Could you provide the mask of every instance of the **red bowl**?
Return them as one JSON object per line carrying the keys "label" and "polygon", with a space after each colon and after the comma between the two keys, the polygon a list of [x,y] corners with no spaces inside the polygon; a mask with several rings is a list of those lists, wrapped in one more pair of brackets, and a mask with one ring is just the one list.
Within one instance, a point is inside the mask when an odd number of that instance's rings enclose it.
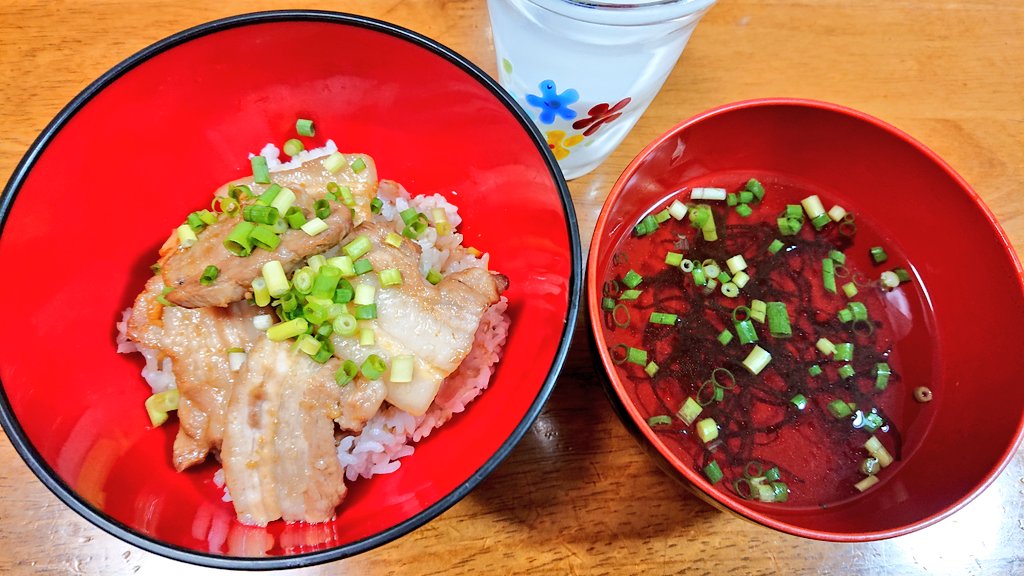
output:
{"label": "red bowl", "polygon": [[[426,523],[460,500],[506,457],[537,416],[563,363],[574,327],[581,292],[582,264],[576,221],[567,188],[543,138],[510,97],[476,66],[435,41],[383,22],[338,13],[293,11],[245,15],[200,25],[159,42],[119,64],[88,87],[57,116],[27,152],[3,193],[0,268],[7,278],[45,276],[41,282],[0,282],[0,299],[16,307],[0,339],[0,418],[10,439],[31,469],[59,498],[95,525],[136,546],[179,560],[215,567],[266,569],[310,565],[350,555],[384,544]],[[150,392],[139,374],[141,358],[115,353],[115,323],[143,286],[161,243],[186,213],[207,205],[218,184],[252,173],[246,154],[289,137],[298,116],[315,119],[318,143],[333,137],[343,150],[367,152],[375,159],[381,177],[399,181],[414,194],[441,193],[460,207],[466,243],[491,253],[491,267],[509,276],[510,336],[489,389],[461,414],[418,445],[396,473],[354,483],[335,521],[317,525],[273,523],[266,529],[241,526],[212,480],[214,465],[180,474],[172,469],[169,450],[177,425],[152,429],[142,404]]]}
{"label": "red bowl", "polygon": [[[719,107],[679,124],[640,152],[613,186],[597,222],[588,260],[587,303],[594,341],[609,380],[609,395],[626,423],[661,463],[707,501],[762,525],[805,537],[836,541],[866,541],[902,535],[941,520],[967,504],[996,478],[1020,445],[1024,420],[1024,392],[1012,359],[1024,357],[1024,340],[1010,335],[1024,320],[1024,285],[1021,266],[1007,238],[980,198],[952,168],[914,139],[882,121],[841,106],[805,100],[769,99],[741,102]],[[913,265],[930,309],[908,354],[932,367],[929,385],[935,393],[930,421],[904,431],[904,447],[911,446],[890,476],[859,497],[830,507],[761,505],[738,497],[723,482],[713,487],[692,457],[652,430],[640,405],[646,400],[640,386],[631,386],[612,359],[601,299],[615,246],[645,214],[684,187],[744,182],[753,175],[767,182],[796,182],[858,207],[858,222],[870,221],[886,242],[897,245]],[[969,267],[982,276],[964,275]],[[925,349],[930,340],[937,348]]]}

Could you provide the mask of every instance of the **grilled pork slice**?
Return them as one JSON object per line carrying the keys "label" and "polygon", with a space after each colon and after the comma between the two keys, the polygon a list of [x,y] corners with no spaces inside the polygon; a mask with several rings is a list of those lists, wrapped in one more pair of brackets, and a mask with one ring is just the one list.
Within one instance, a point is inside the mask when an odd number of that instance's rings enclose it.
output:
{"label": "grilled pork slice", "polygon": [[[323,159],[311,160],[296,168],[271,174],[274,183],[292,190],[296,197],[294,204],[301,207],[308,217],[312,218],[314,202],[326,195],[328,183],[333,182],[350,190],[355,204],[352,210],[340,203],[332,202],[332,213],[324,220],[328,229],[312,237],[302,230],[288,229],[280,235],[281,243],[272,251],[255,248],[249,256],[239,257],[224,247],[224,242],[242,216],[224,217],[198,233],[196,243],[187,248],[180,246],[174,233],[161,250],[161,269],[165,284],[173,289],[166,296],[166,300],[183,307],[226,306],[245,297],[253,279],[259,275],[264,264],[271,260],[280,260],[287,274],[307,257],[321,253],[333,246],[358,223],[369,217],[371,200],[375,197],[377,185],[375,165],[370,157],[363,155],[348,156],[351,161],[360,160],[366,167],[357,173],[345,167],[336,175],[323,168]],[[249,178],[225,184],[216,193],[226,197],[231,186],[243,184],[250,187],[254,195],[262,194],[269,186],[255,183]],[[218,277],[209,285],[202,285],[200,279],[210,264],[219,269]]]}
{"label": "grilled pork slice", "polygon": [[290,342],[275,342],[263,338],[248,353],[242,376],[232,390],[221,457],[226,481],[238,518],[242,523],[262,526],[277,519],[315,523],[330,520],[346,492],[335,446],[334,421],[341,413],[340,389],[333,378],[339,364],[335,358],[321,366],[301,352],[292,352]]}
{"label": "grilled pork slice", "polygon": [[343,245],[360,236],[366,236],[374,246],[366,256],[376,271],[399,269],[403,280],[400,285],[382,288],[377,274],[364,274],[352,280],[352,284],[371,283],[376,287],[377,320],[372,323],[375,334],[375,345],[362,347],[356,339],[332,336],[336,356],[361,364],[371,354],[380,355],[390,366],[390,359],[398,355],[413,355],[415,360],[412,382],[395,383],[384,377],[387,402],[414,415],[423,415],[433,400],[443,380],[457,368],[470,351],[481,317],[488,307],[498,301],[500,294],[507,286],[507,279],[480,268],[470,268],[448,275],[435,286],[426,281],[419,270],[420,247],[414,242],[407,240],[397,247],[384,242],[389,230],[373,222],[364,222],[342,241]]}
{"label": "grilled pork slice", "polygon": [[128,323],[128,337],[141,345],[155,350],[172,360],[172,369],[180,395],[177,414],[180,424],[173,448],[174,467],[180,471],[203,461],[209,453],[219,451],[223,435],[228,394],[241,373],[230,370],[227,351],[232,348],[248,349],[263,334],[253,327],[252,318],[262,310],[240,301],[230,307],[189,309],[175,306],[165,307],[157,300],[164,286],[160,276],[155,276],[147,282],[145,290],[136,298]]}

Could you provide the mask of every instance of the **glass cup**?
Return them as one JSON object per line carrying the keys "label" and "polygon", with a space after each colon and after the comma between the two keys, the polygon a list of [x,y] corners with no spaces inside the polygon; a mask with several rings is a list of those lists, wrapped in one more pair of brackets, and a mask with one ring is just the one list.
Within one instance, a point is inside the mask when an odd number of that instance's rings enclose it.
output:
{"label": "glass cup", "polygon": [[530,115],[543,134],[567,179],[577,178],[596,168],[622,141],[656,95],[674,67],[696,25],[716,0],[487,0],[501,83]]}

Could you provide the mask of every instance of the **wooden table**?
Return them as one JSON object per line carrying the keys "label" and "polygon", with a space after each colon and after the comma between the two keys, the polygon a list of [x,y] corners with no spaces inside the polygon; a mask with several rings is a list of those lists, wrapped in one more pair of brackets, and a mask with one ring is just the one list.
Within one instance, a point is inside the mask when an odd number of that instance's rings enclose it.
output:
{"label": "wooden table", "polygon": [[[802,540],[760,527],[707,507],[658,470],[617,421],[596,379],[582,324],[554,394],[536,423],[508,460],[462,502],[414,533],[359,557],[294,572],[298,574],[649,574],[861,574],[1024,574],[1024,450],[986,492],[948,520],[908,536],[877,543],[845,545]],[[989,204],[1020,254],[1024,247],[1024,0],[721,0],[699,26],[679,64],[658,98],[615,154],[594,173],[570,183],[586,251],[600,206],[618,174],[644,144],[693,114],[719,104],[752,97],[795,96],[833,101],[875,115],[914,135],[950,163]],[[119,0],[7,0],[0,4],[0,173],[5,180],[32,141],[59,109],[96,77],[127,56],[178,30],[220,17],[256,10],[296,7],[294,2]],[[71,512],[42,486],[6,441],[0,444],[0,574],[214,574],[147,553],[116,540]],[[440,40],[493,74],[495,67],[484,0],[414,1],[384,0],[306,2],[304,7],[348,11],[388,20]]]}

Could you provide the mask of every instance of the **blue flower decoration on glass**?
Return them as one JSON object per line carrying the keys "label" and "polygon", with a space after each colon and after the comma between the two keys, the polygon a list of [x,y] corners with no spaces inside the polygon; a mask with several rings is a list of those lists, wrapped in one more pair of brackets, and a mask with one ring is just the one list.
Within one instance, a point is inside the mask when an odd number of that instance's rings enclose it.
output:
{"label": "blue flower decoration on glass", "polygon": [[546,80],[538,84],[542,95],[527,94],[526,99],[529,104],[541,109],[539,117],[540,122],[544,124],[552,124],[558,115],[567,120],[571,120],[577,116],[577,112],[568,107],[579,99],[578,92],[574,89],[569,89],[559,94],[554,81]]}

